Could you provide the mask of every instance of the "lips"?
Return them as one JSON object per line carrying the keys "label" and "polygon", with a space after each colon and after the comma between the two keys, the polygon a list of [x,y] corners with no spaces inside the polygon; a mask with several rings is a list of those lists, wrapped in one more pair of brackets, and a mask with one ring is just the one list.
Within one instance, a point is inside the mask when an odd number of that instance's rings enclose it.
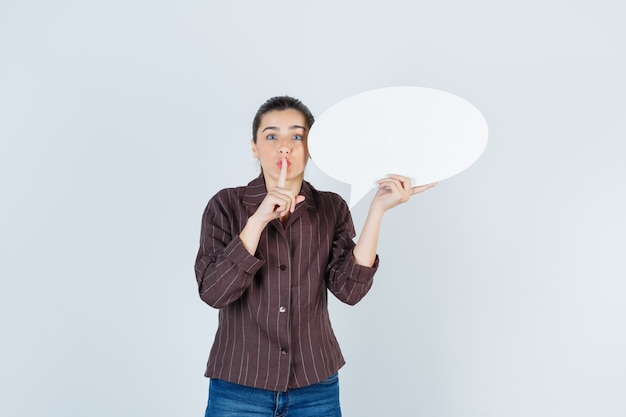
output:
{"label": "lips", "polygon": [[[280,159],[277,163],[278,167],[281,168],[282,168],[282,163],[283,159]],[[291,163],[289,160],[285,159],[287,163],[287,167],[288,167],[292,164]]]}

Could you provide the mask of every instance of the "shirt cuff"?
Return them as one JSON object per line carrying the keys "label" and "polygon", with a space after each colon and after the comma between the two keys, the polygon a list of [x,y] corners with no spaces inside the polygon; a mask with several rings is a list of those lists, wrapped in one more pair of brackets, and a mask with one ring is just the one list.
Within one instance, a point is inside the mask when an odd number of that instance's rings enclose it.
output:
{"label": "shirt cuff", "polygon": [[372,279],[378,268],[379,262],[379,258],[377,254],[374,262],[371,267],[360,265],[354,262],[354,258],[349,261],[352,262],[352,272],[350,276],[353,281],[364,283],[369,281]]}
{"label": "shirt cuff", "polygon": [[244,246],[239,236],[236,237],[226,248],[225,253],[227,254],[227,258],[236,265],[241,270],[252,276],[266,263],[262,260],[257,258],[249,253]]}

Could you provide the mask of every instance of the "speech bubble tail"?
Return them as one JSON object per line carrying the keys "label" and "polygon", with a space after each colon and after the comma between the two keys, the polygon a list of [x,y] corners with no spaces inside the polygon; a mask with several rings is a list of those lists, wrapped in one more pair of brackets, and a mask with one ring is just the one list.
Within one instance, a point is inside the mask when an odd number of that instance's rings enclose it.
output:
{"label": "speech bubble tail", "polygon": [[373,187],[373,185],[355,183],[351,185],[349,204],[349,208],[352,209],[364,196],[368,194]]}

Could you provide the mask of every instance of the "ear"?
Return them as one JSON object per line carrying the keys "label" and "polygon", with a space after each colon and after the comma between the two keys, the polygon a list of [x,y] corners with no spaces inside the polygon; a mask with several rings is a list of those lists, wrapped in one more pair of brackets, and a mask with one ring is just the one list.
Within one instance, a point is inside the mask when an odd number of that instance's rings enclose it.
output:
{"label": "ear", "polygon": [[256,145],[254,142],[254,139],[251,139],[250,144],[251,142],[251,148],[253,156],[254,159],[258,159],[258,153]]}

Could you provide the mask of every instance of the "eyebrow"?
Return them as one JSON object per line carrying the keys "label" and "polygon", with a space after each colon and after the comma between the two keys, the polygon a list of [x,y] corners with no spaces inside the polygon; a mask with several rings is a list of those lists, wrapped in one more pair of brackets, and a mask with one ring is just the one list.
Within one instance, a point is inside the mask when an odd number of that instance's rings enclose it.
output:
{"label": "eyebrow", "polygon": [[[294,125],[289,127],[289,130],[300,129],[304,129],[302,130],[306,131],[306,128],[302,126],[298,125]],[[261,131],[264,132],[267,130],[281,130],[275,126],[267,126]]]}

